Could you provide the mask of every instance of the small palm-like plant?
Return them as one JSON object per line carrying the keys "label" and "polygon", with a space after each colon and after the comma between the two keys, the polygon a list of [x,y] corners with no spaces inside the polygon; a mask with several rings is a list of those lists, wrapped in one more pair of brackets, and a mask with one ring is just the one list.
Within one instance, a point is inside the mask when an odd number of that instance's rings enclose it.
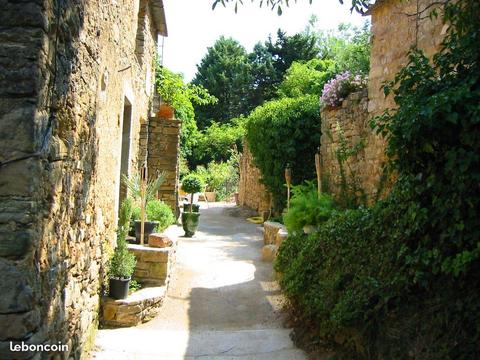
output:
{"label": "small palm-like plant", "polygon": [[[135,174],[129,177],[123,174],[122,176],[122,180],[127,187],[130,192],[131,196],[137,201],[141,198],[141,179],[139,174]],[[145,198],[146,202],[150,201],[155,199],[156,193],[164,182],[165,180],[165,175],[162,171],[155,179],[148,180],[146,185],[145,192]]]}

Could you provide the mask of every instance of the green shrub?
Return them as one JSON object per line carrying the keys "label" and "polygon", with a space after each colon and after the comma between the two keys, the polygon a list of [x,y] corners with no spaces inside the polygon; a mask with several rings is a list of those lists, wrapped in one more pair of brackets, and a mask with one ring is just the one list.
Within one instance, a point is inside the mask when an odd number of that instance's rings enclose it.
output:
{"label": "green shrub", "polygon": [[315,330],[317,339],[335,348],[339,359],[476,359],[480,357],[480,304],[478,300],[480,285],[480,186],[480,130],[478,120],[480,97],[480,56],[478,22],[479,2],[461,1],[445,5],[446,18],[452,22],[441,52],[434,57],[433,64],[418,51],[411,52],[408,64],[385,89],[393,91],[398,108],[383,115],[376,123],[377,129],[387,137],[387,153],[391,160],[388,167],[396,172],[397,180],[387,197],[371,206],[333,213],[330,219],[318,227],[318,231],[308,236],[293,234],[281,245],[275,267],[283,274],[281,285],[296,308],[303,325]]}
{"label": "green shrub", "polygon": [[158,221],[159,223],[155,231],[161,232],[167,228],[171,224],[175,223],[175,218],[170,206],[159,200],[152,200],[147,203],[146,207],[146,211],[147,217],[149,221]]}
{"label": "green shrub", "polygon": [[202,180],[199,176],[194,174],[190,174],[183,178],[182,183],[182,188],[186,193],[191,194],[190,201],[190,212],[192,212],[193,200],[194,194],[199,192],[203,192],[205,188],[205,185]]}
{"label": "green shrub", "polygon": [[136,258],[132,253],[128,251],[126,240],[126,231],[122,230],[118,231],[117,242],[117,246],[114,251],[113,255],[110,261],[109,272],[110,277],[119,278],[127,278],[131,277],[134,271],[136,263]]}
{"label": "green shrub", "polygon": [[280,85],[278,92],[281,97],[298,97],[305,96],[306,94],[319,96],[326,82],[335,76],[336,71],[335,62],[332,60],[313,59],[305,63],[303,62],[293,62],[289,69],[286,72],[284,79]]}
{"label": "green shrub", "polygon": [[131,294],[136,291],[140,290],[142,287],[142,285],[138,282],[135,280],[131,280],[129,284],[129,294]]}
{"label": "green shrub", "polygon": [[285,98],[268,102],[261,106],[256,108],[248,118],[246,135],[250,149],[253,155],[255,165],[260,169],[263,181],[267,188],[272,194],[276,211],[281,211],[286,203],[286,192],[284,172],[288,163],[292,170],[292,181],[294,185],[315,178],[315,167],[314,156],[320,140],[320,127],[319,100],[317,96],[306,96],[297,98]]}
{"label": "green shrub", "polygon": [[206,166],[209,163],[214,162],[219,163],[228,161],[233,151],[242,149],[242,142],[245,132],[245,118],[237,118],[232,120],[227,124],[221,124],[213,122],[211,125],[201,132],[196,145],[193,149],[192,155],[188,158],[190,167],[193,168],[200,165]]}
{"label": "green shrub", "polygon": [[127,198],[122,201],[120,207],[118,225],[119,231],[128,231],[133,214],[134,209],[133,206],[133,202],[131,198]]}
{"label": "green shrub", "polygon": [[137,206],[132,209],[132,214],[131,219],[132,221],[136,221],[140,220],[141,214],[141,210],[139,206]]}
{"label": "green shrub", "polygon": [[305,185],[297,185],[292,188],[292,197],[290,203],[290,207],[283,219],[286,226],[289,232],[301,231],[305,225],[309,225],[316,226],[324,222],[329,219],[333,211],[333,203],[332,199],[329,195],[325,194],[318,195],[316,186],[312,183],[308,183]]}

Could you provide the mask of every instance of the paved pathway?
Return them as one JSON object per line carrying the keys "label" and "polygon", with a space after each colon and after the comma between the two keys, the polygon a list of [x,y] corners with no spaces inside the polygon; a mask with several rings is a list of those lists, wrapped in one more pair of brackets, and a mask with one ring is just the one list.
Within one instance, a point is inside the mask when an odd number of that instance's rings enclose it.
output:
{"label": "paved pathway", "polygon": [[289,337],[290,330],[282,328],[283,316],[281,310],[282,298],[278,285],[273,279],[271,263],[263,263],[260,258],[262,242],[257,226],[247,222],[242,218],[229,216],[233,209],[228,205],[210,204],[210,209],[201,209],[200,228],[193,239],[179,238],[176,267],[166,298],[158,316],[149,322],[133,328],[100,330],[96,341],[97,353],[93,354],[93,359],[143,359],[267,359],[284,360],[307,359],[303,352],[295,348]]}

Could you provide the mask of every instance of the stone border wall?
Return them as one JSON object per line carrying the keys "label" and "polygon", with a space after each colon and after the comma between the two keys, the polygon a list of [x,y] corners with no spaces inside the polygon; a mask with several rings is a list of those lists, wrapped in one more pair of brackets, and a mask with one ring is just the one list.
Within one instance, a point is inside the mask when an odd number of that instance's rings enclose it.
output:
{"label": "stone border wall", "polygon": [[265,187],[261,182],[261,175],[260,171],[253,163],[253,156],[249,150],[248,145],[246,140],[244,140],[243,149],[243,153],[240,160],[240,176],[238,193],[239,191],[239,205],[244,206],[257,211],[260,213],[270,209],[270,195]]}
{"label": "stone border wall", "polygon": [[137,261],[133,278],[140,283],[151,286],[162,286],[167,284],[169,280],[169,276],[174,265],[175,259],[175,251],[176,243],[169,247],[161,248],[157,248],[146,246],[132,244],[128,246],[129,251],[133,253]]}
{"label": "stone border wall", "polygon": [[[383,143],[371,129],[369,125],[368,101],[367,90],[350,94],[339,108],[329,109],[323,109],[321,113],[321,130],[322,186],[332,194],[339,195],[345,185],[353,191],[354,185],[358,190],[357,196],[361,196],[363,191],[369,200],[375,197],[380,186],[384,147]],[[345,161],[339,161],[342,150],[350,154]]]}

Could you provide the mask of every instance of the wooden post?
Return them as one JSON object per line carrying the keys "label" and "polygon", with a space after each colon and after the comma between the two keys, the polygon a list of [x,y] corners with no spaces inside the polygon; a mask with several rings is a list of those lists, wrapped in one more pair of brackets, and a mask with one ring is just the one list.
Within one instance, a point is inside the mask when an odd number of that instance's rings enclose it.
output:
{"label": "wooden post", "polygon": [[291,170],[289,164],[287,164],[287,166],[285,170],[285,178],[287,186],[287,210],[289,210],[290,200],[290,195],[291,177]]}
{"label": "wooden post", "polygon": [[321,158],[320,147],[317,148],[317,152],[315,155],[315,161],[317,177],[317,185],[318,197],[320,197],[321,193]]}
{"label": "wooden post", "polygon": [[144,231],[145,213],[145,209],[146,203],[145,194],[147,178],[148,174],[147,173],[147,167],[144,165],[141,169],[141,190],[140,188],[141,194],[141,227],[140,244],[144,246]]}

